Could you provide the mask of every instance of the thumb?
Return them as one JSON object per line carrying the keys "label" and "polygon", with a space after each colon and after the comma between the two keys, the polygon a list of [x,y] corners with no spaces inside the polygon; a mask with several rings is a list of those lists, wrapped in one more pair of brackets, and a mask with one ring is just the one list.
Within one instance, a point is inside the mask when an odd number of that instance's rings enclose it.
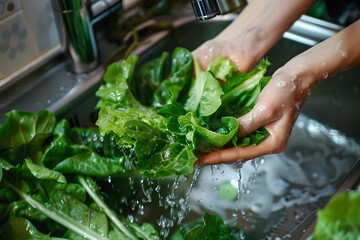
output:
{"label": "thumb", "polygon": [[261,104],[256,104],[252,110],[248,113],[244,115],[237,119],[239,126],[238,132],[237,134],[238,138],[241,138],[247,136],[251,133],[255,131],[259,128],[268,124],[278,119],[275,115],[271,113],[270,109],[268,109],[265,105]]}

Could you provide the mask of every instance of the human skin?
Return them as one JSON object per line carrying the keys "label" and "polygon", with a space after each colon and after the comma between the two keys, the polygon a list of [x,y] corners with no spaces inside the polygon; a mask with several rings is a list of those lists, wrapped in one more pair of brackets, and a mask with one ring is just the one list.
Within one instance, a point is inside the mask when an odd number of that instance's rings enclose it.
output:
{"label": "human skin", "polygon": [[198,58],[201,66],[205,69],[208,64],[217,56],[227,56],[242,72],[246,72],[263,57],[263,56],[282,36],[285,31],[305,12],[317,1],[315,0],[252,0],[251,2],[232,23],[214,38],[204,43],[193,52],[194,57]]}
{"label": "human skin", "polygon": [[[238,137],[245,136],[262,126],[268,130],[269,134],[258,146],[249,146],[219,150],[200,157],[199,164],[215,164],[227,162],[244,161],[268,154],[277,153],[284,151],[293,126],[302,107],[314,86],[329,76],[356,66],[360,64],[360,50],[359,46],[360,38],[360,20],[354,23],[330,38],[309,49],[292,59],[274,73],[271,79],[260,95],[257,103],[254,107],[252,111],[238,119],[239,125]],[[238,53],[233,48],[228,51],[227,47],[217,48],[216,52],[213,48],[211,57],[218,55],[229,57],[242,71],[248,71],[253,64],[255,64],[278,39],[278,37],[267,38],[256,43],[259,47],[252,49],[257,49],[255,54],[252,55],[250,51],[245,50]],[[208,64],[209,58],[202,58],[206,53],[202,47],[194,51],[194,57],[199,57],[203,67]],[[223,40],[215,38],[215,45],[222,46],[227,46],[220,43]],[[211,40],[204,44],[212,45]],[[294,1],[285,1],[284,4],[288,2],[296,2]],[[287,28],[281,28],[285,32]],[[278,32],[274,33],[282,36]],[[280,0],[274,2],[283,2]],[[243,46],[247,43],[241,43]],[[269,2],[266,0],[262,2]]]}

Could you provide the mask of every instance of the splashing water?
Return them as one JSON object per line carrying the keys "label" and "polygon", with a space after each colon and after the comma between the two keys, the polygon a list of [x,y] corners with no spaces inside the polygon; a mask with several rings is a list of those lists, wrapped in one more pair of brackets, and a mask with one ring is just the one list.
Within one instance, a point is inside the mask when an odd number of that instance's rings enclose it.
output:
{"label": "splashing water", "polygon": [[301,206],[311,203],[316,203],[332,195],[343,177],[348,174],[360,154],[360,148],[358,144],[340,133],[304,116],[300,115],[295,125],[286,150],[281,154],[264,156],[244,163],[223,164],[211,166],[196,166],[192,174],[155,180],[137,176],[130,178],[118,179],[114,178],[105,182],[113,187],[111,191],[117,192],[121,196],[127,193],[126,198],[111,199],[113,205],[118,212],[124,212],[131,221],[152,223],[158,230],[163,238],[167,239],[181,224],[199,220],[205,212],[216,214],[222,218],[227,225],[235,226],[251,238],[257,239],[265,237],[281,220],[286,209],[299,209],[294,220],[300,222],[307,216],[301,213]]}

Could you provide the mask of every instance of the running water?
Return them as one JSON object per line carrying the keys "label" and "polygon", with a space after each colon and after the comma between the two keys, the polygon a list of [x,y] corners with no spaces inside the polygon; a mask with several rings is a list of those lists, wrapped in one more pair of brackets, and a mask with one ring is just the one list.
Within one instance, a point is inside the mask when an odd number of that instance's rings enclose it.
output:
{"label": "running water", "polygon": [[295,125],[287,147],[284,153],[266,156],[242,163],[224,164],[209,166],[196,166],[192,174],[155,180],[138,176],[118,180],[113,178],[106,182],[113,186],[112,190],[122,196],[117,199],[111,199],[118,212],[127,214],[130,221],[134,221],[138,223],[149,222],[158,229],[162,238],[168,239],[175,230],[183,224],[199,220],[206,211],[220,216],[228,226],[233,226],[241,230],[239,234],[245,234],[251,238],[257,239],[266,237],[274,226],[280,223],[285,210],[299,211],[292,220],[299,223],[307,216],[302,213],[302,206],[313,203],[318,203],[332,195],[343,177],[348,174],[360,154],[360,148],[358,144],[340,133],[304,116],[300,115]]}

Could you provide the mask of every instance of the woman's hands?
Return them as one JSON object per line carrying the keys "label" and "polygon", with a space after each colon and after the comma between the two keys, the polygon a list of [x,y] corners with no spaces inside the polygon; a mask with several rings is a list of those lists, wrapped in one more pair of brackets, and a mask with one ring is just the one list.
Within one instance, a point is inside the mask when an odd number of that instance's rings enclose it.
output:
{"label": "woman's hands", "polygon": [[243,161],[264,155],[274,153],[278,153],[284,150],[296,119],[312,88],[319,82],[331,75],[359,65],[360,63],[360,49],[358,46],[360,39],[360,20],[354,23],[337,34],[295,57],[274,73],[272,78],[267,85],[261,92],[257,103],[251,111],[238,119],[239,125],[239,136],[245,136],[262,126],[268,130],[269,134],[260,144],[254,147],[248,146],[237,148],[231,148],[213,152],[199,158],[199,163],[206,164],[215,164],[227,162]]}

